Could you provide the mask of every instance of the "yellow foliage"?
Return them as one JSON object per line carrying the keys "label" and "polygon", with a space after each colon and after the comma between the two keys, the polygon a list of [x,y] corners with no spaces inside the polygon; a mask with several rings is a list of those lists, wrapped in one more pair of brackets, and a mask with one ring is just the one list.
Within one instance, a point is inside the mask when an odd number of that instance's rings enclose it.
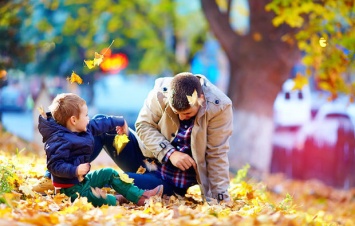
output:
{"label": "yellow foliage", "polygon": [[304,86],[308,84],[308,78],[304,76],[303,76],[299,73],[298,72],[293,80],[294,82],[294,88],[293,86],[292,90],[302,90]]}
{"label": "yellow foliage", "polygon": [[[13,154],[9,151],[0,151],[0,166],[5,165],[16,172],[8,180],[14,185],[12,192],[0,194],[0,198],[4,196],[8,204],[0,204],[0,224],[6,222],[10,225],[24,224],[35,225],[140,225],[148,224],[153,225],[269,225],[354,225],[355,221],[353,217],[355,210],[351,192],[346,196],[339,196],[336,190],[331,190],[325,186],[310,184],[303,182],[292,181],[281,178],[276,179],[266,179],[264,183],[269,182],[267,186],[262,182],[258,183],[249,181],[245,178],[247,167],[231,181],[229,191],[232,199],[232,203],[209,204],[203,203],[199,186],[189,187],[186,197],[172,196],[165,198],[150,199],[145,207],[139,207],[132,203],[113,207],[105,205],[97,209],[84,197],[79,197],[73,202],[63,194],[50,194],[43,196],[36,193],[32,195],[26,194],[37,179],[44,173],[46,163],[45,158],[23,153]],[[115,194],[112,189],[94,189],[96,194],[101,196],[107,193]],[[120,178],[130,184],[134,181],[123,172],[118,171]],[[281,186],[284,192],[273,194],[272,189]],[[27,188],[21,190],[21,186]],[[308,189],[312,187],[312,192]]]}

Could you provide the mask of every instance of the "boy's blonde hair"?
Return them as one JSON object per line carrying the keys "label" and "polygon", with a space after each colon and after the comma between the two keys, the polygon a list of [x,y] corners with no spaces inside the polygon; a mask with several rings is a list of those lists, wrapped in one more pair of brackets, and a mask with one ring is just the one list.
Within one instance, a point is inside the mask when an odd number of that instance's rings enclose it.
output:
{"label": "boy's blonde hair", "polygon": [[68,120],[71,116],[74,116],[79,117],[80,113],[80,107],[82,107],[85,103],[86,105],[86,101],[77,95],[73,93],[61,93],[63,94],[58,94],[53,100],[50,106],[49,107],[50,113],[51,111],[52,116],[57,123],[65,127]]}

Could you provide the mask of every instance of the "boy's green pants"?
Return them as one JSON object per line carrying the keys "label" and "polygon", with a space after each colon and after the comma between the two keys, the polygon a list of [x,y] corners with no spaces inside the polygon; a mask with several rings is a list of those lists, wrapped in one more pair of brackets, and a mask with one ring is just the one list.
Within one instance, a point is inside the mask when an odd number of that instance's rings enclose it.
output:
{"label": "boy's green pants", "polygon": [[82,197],[87,197],[89,202],[91,202],[95,207],[105,205],[109,205],[116,206],[116,197],[111,194],[107,194],[106,198],[100,197],[96,197],[92,192],[91,188],[100,188],[109,186],[113,188],[117,192],[122,195],[128,200],[136,204],[144,192],[144,190],[140,189],[132,183],[127,183],[121,180],[118,173],[114,169],[110,168],[105,168],[93,171],[86,175],[83,181],[69,188],[62,188],[59,192],[71,197],[71,201],[74,201],[78,197],[78,193]]}

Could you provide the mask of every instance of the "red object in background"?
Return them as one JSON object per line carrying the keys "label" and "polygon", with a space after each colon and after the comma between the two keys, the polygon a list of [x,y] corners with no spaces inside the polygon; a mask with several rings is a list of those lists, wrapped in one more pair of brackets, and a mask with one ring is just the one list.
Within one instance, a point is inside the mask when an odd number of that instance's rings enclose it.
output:
{"label": "red object in background", "polygon": [[128,66],[129,60],[128,62],[128,58],[125,54],[121,53],[117,53],[115,54],[111,54],[108,56],[107,57],[105,56],[103,61],[100,65],[100,69],[101,68],[103,72],[117,73]]}
{"label": "red object in background", "polygon": [[347,189],[355,187],[355,143],[354,126],[346,115],[330,114],[320,121],[311,123],[302,127],[296,127],[292,128],[280,127],[276,128],[274,135],[273,154],[271,168],[271,173],[276,173],[280,172],[285,174],[287,178],[304,180],[317,179],[332,187],[343,189]]}

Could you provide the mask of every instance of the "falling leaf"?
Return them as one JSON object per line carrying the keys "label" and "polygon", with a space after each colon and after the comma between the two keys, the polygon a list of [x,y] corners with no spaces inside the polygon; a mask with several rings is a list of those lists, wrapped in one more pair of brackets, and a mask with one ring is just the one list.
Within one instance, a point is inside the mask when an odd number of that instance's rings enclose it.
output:
{"label": "falling leaf", "polygon": [[95,68],[93,67],[98,66],[102,63],[104,56],[105,55],[98,54],[100,53],[95,52],[95,56],[94,60],[84,60],[84,62],[87,66],[90,69]]}
{"label": "falling leaf", "polygon": [[108,48],[106,48],[106,51],[102,54],[97,53],[99,52],[95,52],[95,55],[94,60],[84,60],[84,62],[87,66],[90,69],[95,68],[93,67],[98,66],[103,62],[104,56],[108,50],[110,50],[111,45],[113,44],[114,40],[113,40]]}
{"label": "falling leaf", "polygon": [[84,60],[85,63],[89,69],[91,69],[95,67],[94,62],[94,60]]}
{"label": "falling leaf", "polygon": [[73,71],[70,77],[67,78],[68,81],[70,81],[70,83],[74,83],[75,82],[79,84],[82,84],[83,81],[82,78]]}
{"label": "falling leaf", "polygon": [[43,106],[39,106],[38,108],[37,106],[37,110],[38,110],[40,115],[44,118],[46,118],[46,116]]}
{"label": "falling leaf", "polygon": [[95,66],[99,66],[102,62],[104,57],[105,56],[100,54],[96,52],[95,53],[94,64]]}
{"label": "falling leaf", "polygon": [[133,183],[134,179],[129,177],[126,173],[118,171],[119,175],[121,180],[127,183]]}
{"label": "falling leaf", "polygon": [[113,145],[115,148],[117,152],[118,155],[129,141],[128,136],[125,134],[121,134],[123,135],[116,135],[114,139]]}

